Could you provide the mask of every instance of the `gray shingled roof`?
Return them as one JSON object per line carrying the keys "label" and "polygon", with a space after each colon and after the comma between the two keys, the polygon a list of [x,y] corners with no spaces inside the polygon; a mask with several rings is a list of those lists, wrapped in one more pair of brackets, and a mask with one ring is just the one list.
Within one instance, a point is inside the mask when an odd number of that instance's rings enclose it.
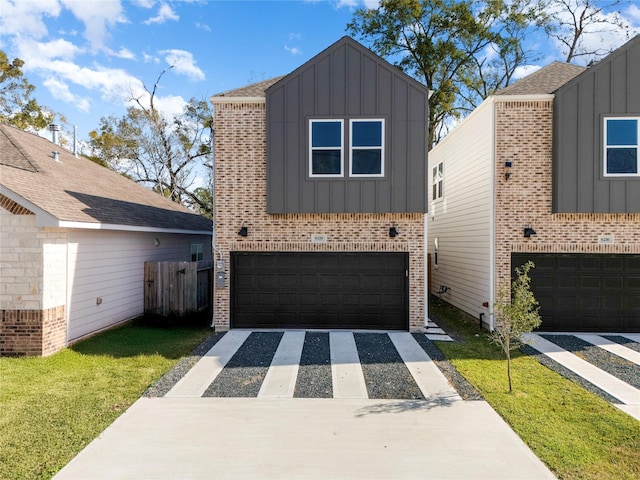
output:
{"label": "gray shingled roof", "polygon": [[[122,176],[83,157],[75,157],[72,153],[44,138],[0,123],[0,184],[50,214],[59,221],[117,225],[158,229],[183,230],[209,232],[212,228],[212,222]],[[59,162],[54,160],[52,151],[59,151]]]}
{"label": "gray shingled roof", "polygon": [[587,68],[562,62],[554,62],[495,93],[495,95],[523,95],[550,94],[556,91],[560,87],[584,71]]}
{"label": "gray shingled roof", "polygon": [[248,85],[247,86],[231,90],[213,95],[212,98],[225,97],[233,98],[240,97],[265,97],[265,91],[271,86],[284,77],[285,76],[280,76]]}

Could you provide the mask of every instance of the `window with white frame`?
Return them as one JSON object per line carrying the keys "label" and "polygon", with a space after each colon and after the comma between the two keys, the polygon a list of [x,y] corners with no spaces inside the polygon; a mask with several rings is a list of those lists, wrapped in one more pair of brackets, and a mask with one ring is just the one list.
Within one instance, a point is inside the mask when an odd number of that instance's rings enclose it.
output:
{"label": "window with white frame", "polygon": [[190,255],[191,261],[202,261],[203,259],[203,244],[197,243],[192,243],[190,247]]}
{"label": "window with white frame", "polygon": [[310,146],[309,163],[310,161],[309,170],[311,177],[339,177],[343,176],[343,165],[344,161],[343,146],[343,120],[333,120],[317,119],[315,120],[310,120],[309,127]]}
{"label": "window with white frame", "polygon": [[640,131],[640,117],[606,117],[604,120],[604,176],[639,176],[638,158]]}
{"label": "window with white frame", "polygon": [[443,162],[439,162],[432,170],[432,200],[436,200],[443,197],[443,189],[444,171],[444,167]]}
{"label": "window with white frame", "polygon": [[380,119],[352,119],[350,122],[350,167],[349,172],[350,176],[359,177],[380,177],[384,176],[384,120]]}

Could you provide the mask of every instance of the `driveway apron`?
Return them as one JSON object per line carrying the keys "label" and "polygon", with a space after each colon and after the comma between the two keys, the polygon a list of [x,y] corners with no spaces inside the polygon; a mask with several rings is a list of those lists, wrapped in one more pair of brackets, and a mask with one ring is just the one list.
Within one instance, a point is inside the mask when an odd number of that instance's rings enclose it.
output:
{"label": "driveway apron", "polygon": [[338,332],[256,332],[233,330],[224,335],[199,362],[161,398],[141,398],[53,478],[57,480],[76,479],[519,479],[550,479],[554,476],[485,401],[463,401],[411,333],[401,332],[378,333]]}

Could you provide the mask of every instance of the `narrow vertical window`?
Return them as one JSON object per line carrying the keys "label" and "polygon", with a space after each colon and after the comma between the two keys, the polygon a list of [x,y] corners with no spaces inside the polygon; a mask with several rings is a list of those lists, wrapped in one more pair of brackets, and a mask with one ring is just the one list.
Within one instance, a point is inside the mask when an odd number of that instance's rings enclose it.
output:
{"label": "narrow vertical window", "polygon": [[605,176],[635,176],[639,175],[638,160],[640,119],[631,117],[620,117],[616,118],[604,118],[604,172]]}
{"label": "narrow vertical window", "polygon": [[359,119],[357,120],[350,120],[350,170],[349,175],[356,177],[360,176],[375,177],[380,177],[384,176],[384,120],[380,119]]}
{"label": "narrow vertical window", "polygon": [[432,170],[432,200],[436,200],[443,197],[443,189],[444,171],[443,162],[439,162]]}
{"label": "narrow vertical window", "polygon": [[190,247],[190,253],[191,261],[202,261],[203,259],[203,244],[200,244],[192,243]]}
{"label": "narrow vertical window", "polygon": [[310,176],[327,177],[338,177],[343,176],[343,120],[310,120],[309,129],[309,143],[310,147],[309,160],[309,166]]}

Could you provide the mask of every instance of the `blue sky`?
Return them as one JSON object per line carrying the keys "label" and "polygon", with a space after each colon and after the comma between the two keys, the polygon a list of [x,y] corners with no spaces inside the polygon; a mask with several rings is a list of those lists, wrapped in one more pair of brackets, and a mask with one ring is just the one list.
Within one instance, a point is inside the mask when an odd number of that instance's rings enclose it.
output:
{"label": "blue sky", "polygon": [[[36,87],[35,96],[40,103],[65,116],[70,126],[77,125],[79,138],[86,139],[90,130],[97,128],[100,117],[108,115],[122,116],[128,104],[127,99],[144,93],[143,84],[151,88],[160,73],[171,64],[176,66],[162,78],[157,95],[157,105],[166,112],[178,112],[188,98],[206,99],[213,94],[290,72],[346,34],[346,27],[356,7],[377,5],[377,0],[271,0],[255,1],[231,0],[0,0],[0,47],[11,58],[18,57],[25,60],[24,74]],[[544,52],[537,64],[529,66],[528,72],[561,57],[557,48],[545,39],[538,39],[535,48]],[[625,1],[623,13],[634,30],[640,28],[640,1]],[[610,32],[604,41],[620,44],[623,40],[614,32]]]}

